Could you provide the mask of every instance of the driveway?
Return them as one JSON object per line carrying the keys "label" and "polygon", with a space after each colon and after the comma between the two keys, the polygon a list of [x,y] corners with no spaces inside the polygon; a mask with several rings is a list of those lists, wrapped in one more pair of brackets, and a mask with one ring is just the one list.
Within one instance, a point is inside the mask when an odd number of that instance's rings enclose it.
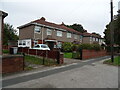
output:
{"label": "driveway", "polygon": [[[41,73],[29,76],[23,77],[12,79],[7,80],[3,80],[3,86],[6,88],[118,88],[118,67],[104,64],[103,63],[104,60],[98,59],[92,59],[89,61],[90,60],[80,63],[73,63],[73,65],[67,66],[65,66],[61,68],[51,70]],[[21,81],[17,83],[16,83],[20,78],[21,80]],[[27,80],[27,78],[29,79],[31,80]],[[14,80],[16,79],[17,81]],[[11,80],[11,85],[10,83]],[[31,78],[28,78],[29,77]],[[22,80],[23,79],[25,80]]]}

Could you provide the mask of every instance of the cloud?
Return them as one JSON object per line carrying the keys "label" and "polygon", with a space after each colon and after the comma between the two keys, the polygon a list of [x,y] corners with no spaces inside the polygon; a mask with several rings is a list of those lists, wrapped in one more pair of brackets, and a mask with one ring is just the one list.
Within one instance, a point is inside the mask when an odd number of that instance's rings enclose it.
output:
{"label": "cloud", "polygon": [[[8,12],[9,17],[6,17],[5,22],[7,22],[13,25],[15,28],[23,24],[27,23],[31,21],[42,17],[42,16],[46,17],[47,21],[49,21],[55,23],[59,23],[63,22],[67,24],[79,23],[83,25],[86,30],[87,28],[88,32],[97,32],[103,35],[103,32],[106,25],[107,24],[110,22],[110,0],[2,0],[0,4],[0,8],[5,11]],[[117,14],[118,5],[118,1],[116,0],[114,0],[114,6],[115,6],[114,10],[114,14]]]}

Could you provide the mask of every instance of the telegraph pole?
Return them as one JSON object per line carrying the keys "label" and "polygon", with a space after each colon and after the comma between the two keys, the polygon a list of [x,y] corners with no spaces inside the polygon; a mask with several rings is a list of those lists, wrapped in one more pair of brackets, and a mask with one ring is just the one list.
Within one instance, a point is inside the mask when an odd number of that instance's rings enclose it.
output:
{"label": "telegraph pole", "polygon": [[114,30],[112,22],[113,22],[113,0],[111,0],[110,4],[111,12],[111,21],[110,26],[111,38],[111,61],[114,62]]}

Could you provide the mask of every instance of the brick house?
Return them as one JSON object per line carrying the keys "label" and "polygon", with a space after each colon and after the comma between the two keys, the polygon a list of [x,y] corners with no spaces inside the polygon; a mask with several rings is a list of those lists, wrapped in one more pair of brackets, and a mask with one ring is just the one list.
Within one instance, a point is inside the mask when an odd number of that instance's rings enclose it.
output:
{"label": "brick house", "polygon": [[83,34],[73,29],[69,28],[64,25],[64,23],[60,24],[61,25],[53,23],[46,21],[44,17],[42,17],[42,18],[31,22],[24,25],[18,27],[19,31],[19,36],[18,45],[19,47],[24,45],[26,48],[26,46],[31,48],[36,44],[40,44],[45,43],[49,45],[49,47],[56,47],[60,48],[63,42],[67,42],[82,43],[83,39],[82,41]]}
{"label": "brick house", "polygon": [[85,32],[87,33],[83,33],[83,43],[93,44],[96,43],[100,45],[104,44],[103,43],[103,39],[100,35],[92,34],[94,33],[89,33]]}

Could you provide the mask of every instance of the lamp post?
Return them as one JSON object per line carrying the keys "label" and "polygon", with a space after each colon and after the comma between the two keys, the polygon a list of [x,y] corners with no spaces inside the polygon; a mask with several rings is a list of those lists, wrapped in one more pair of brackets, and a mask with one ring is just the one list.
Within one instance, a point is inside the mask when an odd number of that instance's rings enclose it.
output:
{"label": "lamp post", "polygon": [[113,0],[111,0],[110,4],[111,12],[111,20],[110,27],[111,39],[111,61],[114,62],[114,30],[112,22],[113,22]]}

